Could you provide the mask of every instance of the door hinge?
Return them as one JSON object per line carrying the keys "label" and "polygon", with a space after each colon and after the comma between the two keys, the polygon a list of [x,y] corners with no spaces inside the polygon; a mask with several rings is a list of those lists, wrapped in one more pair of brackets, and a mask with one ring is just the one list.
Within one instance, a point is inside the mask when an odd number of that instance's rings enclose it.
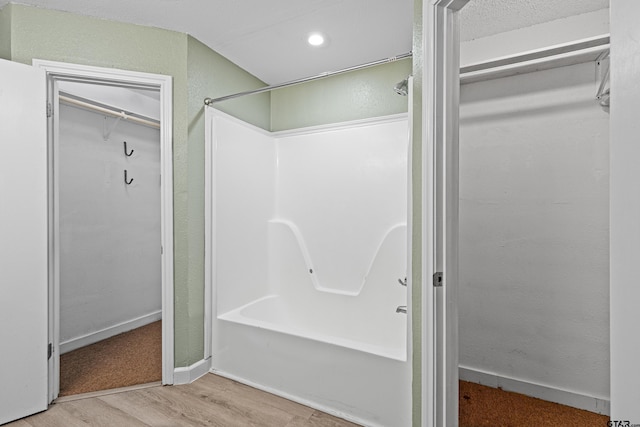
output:
{"label": "door hinge", "polygon": [[443,273],[441,272],[435,272],[433,276],[433,286],[436,287],[442,287],[443,285]]}
{"label": "door hinge", "polygon": [[52,117],[52,105],[49,101],[48,103],[47,101],[46,112],[48,118]]}
{"label": "door hinge", "polygon": [[49,360],[52,356],[53,350],[52,343],[50,343],[48,344],[47,355],[47,360]]}

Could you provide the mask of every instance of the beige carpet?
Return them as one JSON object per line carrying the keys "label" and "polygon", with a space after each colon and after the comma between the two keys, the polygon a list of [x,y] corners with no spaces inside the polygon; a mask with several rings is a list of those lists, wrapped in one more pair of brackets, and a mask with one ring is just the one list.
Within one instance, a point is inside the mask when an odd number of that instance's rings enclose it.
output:
{"label": "beige carpet", "polygon": [[162,335],[161,320],[140,328],[121,334],[88,346],[65,354],[60,357],[60,396],[66,396],[161,381],[162,377]]}

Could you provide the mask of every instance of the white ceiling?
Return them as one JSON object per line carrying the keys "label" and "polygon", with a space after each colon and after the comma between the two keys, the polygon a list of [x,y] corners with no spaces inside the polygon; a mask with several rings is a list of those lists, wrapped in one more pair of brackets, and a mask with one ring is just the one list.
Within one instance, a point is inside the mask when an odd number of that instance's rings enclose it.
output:
{"label": "white ceiling", "polygon": [[609,0],[471,0],[460,13],[461,29],[461,40],[469,40],[484,37],[512,30],[584,13],[595,11],[609,7]]}
{"label": "white ceiling", "polygon": [[[163,28],[190,34],[232,61],[268,83],[276,83],[314,75],[397,55],[411,50],[412,40],[413,0],[106,0],[19,0],[19,3],[60,10],[112,20]],[[472,0],[461,13],[462,39],[468,40],[608,7],[608,0]],[[307,35],[313,31],[320,31],[328,35],[329,41],[325,47],[313,48],[306,44]],[[1,7],[11,0],[0,0]]]}

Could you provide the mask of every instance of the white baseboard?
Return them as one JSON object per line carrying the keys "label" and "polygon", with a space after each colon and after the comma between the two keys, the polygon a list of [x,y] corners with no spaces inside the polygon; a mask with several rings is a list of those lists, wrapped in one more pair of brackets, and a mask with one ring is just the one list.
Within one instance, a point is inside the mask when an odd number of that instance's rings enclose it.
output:
{"label": "white baseboard", "polygon": [[533,383],[513,378],[500,376],[496,374],[484,372],[467,367],[459,366],[459,376],[460,380],[476,383],[495,388],[500,388],[506,391],[514,392],[541,399],[605,415],[610,415],[610,401],[573,392]]}
{"label": "white baseboard", "polygon": [[174,370],[173,385],[189,384],[208,373],[211,367],[211,358],[206,358],[208,359],[203,359],[187,367],[183,367],[175,368]]}
{"label": "white baseboard", "polygon": [[127,321],[126,321],[110,327],[75,338],[60,343],[60,355],[95,343],[111,337],[146,325],[162,319],[162,311],[161,310]]}

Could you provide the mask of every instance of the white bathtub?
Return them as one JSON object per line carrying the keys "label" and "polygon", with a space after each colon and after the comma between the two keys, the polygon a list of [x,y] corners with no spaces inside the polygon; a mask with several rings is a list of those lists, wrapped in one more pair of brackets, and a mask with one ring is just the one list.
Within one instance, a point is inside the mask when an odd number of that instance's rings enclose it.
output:
{"label": "white bathtub", "polygon": [[306,405],[352,421],[365,426],[403,427],[410,425],[411,411],[410,375],[408,363],[368,352],[366,346],[356,349],[275,331],[267,323],[261,324],[254,319],[244,318],[245,324],[225,320],[219,329],[220,337],[228,345],[215,349],[213,361],[213,372]]}
{"label": "white bathtub", "polygon": [[407,159],[408,147],[406,115],[284,135],[265,132],[220,113],[208,112],[214,167],[211,190],[212,220],[210,256],[213,299],[211,361],[214,372],[367,426],[404,427],[411,425],[411,387],[407,316],[395,310],[407,304],[407,288],[401,285],[407,274]]}
{"label": "white bathtub", "polygon": [[397,225],[389,230],[379,246],[358,296],[318,290],[312,280],[298,240],[287,221],[271,221],[269,234],[271,244],[270,279],[278,292],[258,299],[236,309],[217,315],[213,367],[216,372],[364,425],[397,427],[410,425],[410,373],[407,358],[407,316],[395,310],[406,302],[406,288],[399,283],[406,269],[406,225]]}

